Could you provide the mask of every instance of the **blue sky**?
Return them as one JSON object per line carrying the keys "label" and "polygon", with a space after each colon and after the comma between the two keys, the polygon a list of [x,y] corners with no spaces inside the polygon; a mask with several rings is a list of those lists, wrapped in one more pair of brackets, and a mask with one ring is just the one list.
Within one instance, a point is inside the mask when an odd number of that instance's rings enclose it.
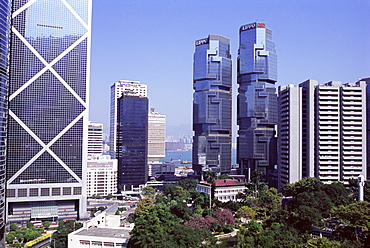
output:
{"label": "blue sky", "polygon": [[[120,79],[140,81],[148,86],[148,95],[151,107],[155,107],[158,112],[167,116],[167,126],[178,127],[179,132],[183,132],[183,126],[190,134],[192,117],[192,63],[195,40],[207,37],[210,34],[220,34],[230,38],[233,62],[236,61],[238,46],[238,31],[240,26],[257,21],[266,22],[266,26],[272,30],[278,56],[278,85],[297,84],[309,78],[315,79],[322,83],[334,80],[346,82],[354,82],[359,78],[370,77],[370,1],[366,0],[302,0],[298,1],[276,0],[265,1],[238,0],[98,0],[93,0],[93,10],[90,97],[90,121],[104,123],[106,133],[109,129],[110,86]],[[233,63],[233,92],[235,96],[237,92],[236,73],[236,63]],[[236,99],[233,104],[236,111]],[[237,129],[234,124],[234,134]]]}

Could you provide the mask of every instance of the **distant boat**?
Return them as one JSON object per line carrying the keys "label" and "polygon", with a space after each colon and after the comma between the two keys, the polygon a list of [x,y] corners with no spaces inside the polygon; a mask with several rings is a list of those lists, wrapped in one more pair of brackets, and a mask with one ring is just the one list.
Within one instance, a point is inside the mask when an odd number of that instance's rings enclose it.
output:
{"label": "distant boat", "polygon": [[180,163],[182,164],[192,164],[192,161],[187,161],[185,160]]}

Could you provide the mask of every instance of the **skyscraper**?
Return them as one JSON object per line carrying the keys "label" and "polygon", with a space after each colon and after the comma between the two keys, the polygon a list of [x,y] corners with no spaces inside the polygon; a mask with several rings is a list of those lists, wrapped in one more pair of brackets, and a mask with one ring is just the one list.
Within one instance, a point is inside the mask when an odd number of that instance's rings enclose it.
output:
{"label": "skyscraper", "polygon": [[116,139],[117,148],[116,153],[118,161],[118,190],[131,190],[132,187],[137,187],[146,183],[148,178],[148,102],[148,98],[140,95],[133,95],[129,93],[125,93],[117,100],[117,128]]}
{"label": "skyscraper", "polygon": [[308,80],[296,86],[279,86],[279,96],[278,155],[279,188],[288,183],[293,183],[305,177],[315,177],[326,183],[341,181],[347,183],[352,178],[356,179],[361,174],[365,176],[367,171],[366,154],[366,131],[365,127],[366,105],[366,81],[343,84],[337,81],[333,81],[320,85],[314,80]]}
{"label": "skyscraper", "polygon": [[230,172],[231,166],[231,147],[232,125],[232,64],[230,52],[230,40],[224,36],[211,34],[206,38],[195,41],[195,48],[193,68],[193,86],[194,90],[193,99],[193,129],[194,133],[193,142],[193,156],[192,161],[194,171],[199,175],[205,171],[211,170],[217,173],[226,173]]}
{"label": "skyscraper", "polygon": [[162,115],[157,112],[155,112],[154,108],[150,108],[152,109],[148,115],[148,160],[151,161],[158,161],[166,156],[165,151],[166,124],[166,116]]}
{"label": "skyscraper", "polygon": [[12,29],[9,92],[9,118],[7,159],[8,157],[7,180],[7,188],[8,216],[10,221],[22,222],[35,219],[84,218],[86,211],[86,171],[88,112],[88,94],[92,0],[46,1],[36,1],[14,0],[12,8]]}
{"label": "skyscraper", "polygon": [[6,203],[5,199],[6,177],[6,133],[7,129],[8,103],[8,60],[10,29],[11,0],[0,0],[0,42],[1,46],[0,53],[0,137],[1,141],[0,144],[0,248],[5,247],[5,239],[6,209],[5,207]]}
{"label": "skyscraper", "polygon": [[124,93],[127,95],[147,97],[147,85],[142,84],[138,81],[120,80],[111,86],[111,90],[110,119],[110,138],[109,136],[110,144],[110,154],[112,158],[116,158],[116,154],[117,144],[116,145],[117,137],[116,138],[117,131],[117,122],[118,124],[117,115],[117,104],[118,100],[122,95]]}
{"label": "skyscraper", "polygon": [[88,151],[88,155],[102,155],[103,149],[103,124],[89,122],[88,127]]}
{"label": "skyscraper", "polygon": [[272,184],[271,178],[271,174],[276,164],[276,148],[275,127],[277,123],[277,98],[275,86],[277,79],[277,57],[274,43],[272,39],[272,31],[266,27],[265,23],[261,22],[255,22],[241,27],[239,31],[239,49],[238,56],[237,81],[239,85],[238,91],[237,116],[237,123],[239,127],[237,142],[237,160],[243,172],[247,174],[247,179],[249,179],[252,171],[257,170],[261,172],[263,177]]}

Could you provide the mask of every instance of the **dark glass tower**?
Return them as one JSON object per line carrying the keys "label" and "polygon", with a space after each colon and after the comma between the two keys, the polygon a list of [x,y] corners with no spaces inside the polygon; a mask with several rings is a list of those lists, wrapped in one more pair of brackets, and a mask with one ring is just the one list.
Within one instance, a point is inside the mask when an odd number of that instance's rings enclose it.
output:
{"label": "dark glass tower", "polygon": [[6,177],[6,133],[7,127],[8,105],[8,60],[10,29],[10,22],[11,0],[0,0],[0,48],[1,46],[0,53],[0,248],[5,247],[5,234],[6,214],[5,209],[6,203],[5,199]]}
{"label": "dark glass tower", "polygon": [[10,64],[9,95],[9,106],[7,186],[8,218],[10,222],[25,222],[31,219],[41,219],[48,220],[64,218],[84,218],[86,211],[86,161],[87,151],[88,97],[89,68],[92,0],[41,1],[14,0],[12,8],[12,28]]}
{"label": "dark glass tower", "polygon": [[237,157],[239,165],[249,179],[252,171],[257,170],[261,172],[263,177],[268,180],[276,164],[276,148],[275,127],[277,123],[277,114],[278,110],[275,83],[277,80],[277,57],[274,43],[272,40],[272,31],[265,26],[265,23],[255,22],[241,27],[239,31],[239,42],[238,65],[237,71],[239,88],[238,87],[237,122],[239,127],[237,143]]}
{"label": "dark glass tower", "polygon": [[131,189],[131,187],[137,187],[146,183],[148,178],[148,165],[147,161],[148,147],[148,98],[140,96],[131,96],[123,94],[118,100],[117,105],[117,118],[118,122],[117,129],[117,148],[116,153],[118,161],[118,188],[121,190]]}
{"label": "dark glass tower", "polygon": [[194,90],[193,99],[193,129],[194,133],[193,142],[193,168],[198,176],[204,171],[212,170],[218,173],[226,173],[230,172],[231,166],[231,148],[232,126],[232,64],[230,52],[230,40],[220,35],[209,35],[208,38],[197,40],[195,44],[195,48],[193,70],[193,86]]}

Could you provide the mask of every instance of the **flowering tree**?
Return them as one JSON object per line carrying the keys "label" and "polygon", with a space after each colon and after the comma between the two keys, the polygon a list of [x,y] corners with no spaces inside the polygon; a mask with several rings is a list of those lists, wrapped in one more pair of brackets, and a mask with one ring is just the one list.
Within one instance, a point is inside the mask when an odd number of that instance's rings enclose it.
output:
{"label": "flowering tree", "polygon": [[190,226],[194,228],[210,230],[212,227],[212,223],[216,221],[213,217],[209,216],[207,216],[204,218],[198,215],[194,215],[190,220],[184,223],[185,226]]}
{"label": "flowering tree", "polygon": [[223,227],[223,226],[230,225],[235,225],[235,219],[231,211],[227,209],[218,209],[213,212],[212,216],[219,224],[219,225]]}
{"label": "flowering tree", "polygon": [[218,209],[213,212],[212,216],[207,215],[205,218],[201,217],[202,216],[195,215],[188,221],[184,223],[184,225],[194,227],[192,228],[205,229],[211,231],[222,231],[226,228],[235,225],[235,219],[231,211],[226,209]]}

